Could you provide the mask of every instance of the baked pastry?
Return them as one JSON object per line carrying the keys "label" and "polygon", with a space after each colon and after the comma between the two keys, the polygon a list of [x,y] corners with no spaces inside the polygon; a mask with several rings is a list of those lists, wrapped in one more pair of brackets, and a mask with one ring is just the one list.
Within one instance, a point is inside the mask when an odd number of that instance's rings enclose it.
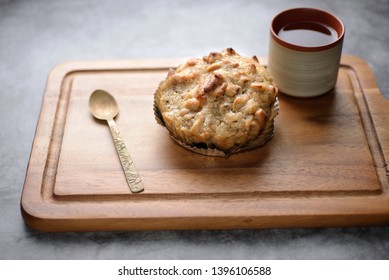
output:
{"label": "baked pastry", "polygon": [[154,104],[154,109],[157,121],[162,125],[166,126],[171,135],[177,142],[193,151],[208,155],[228,155],[232,153],[256,147],[262,145],[273,136],[273,119],[278,113],[277,88],[265,67],[261,65],[255,56],[251,58],[241,56],[230,47],[221,52],[213,52],[202,58],[192,58],[174,70],[170,69],[165,80],[160,83],[155,93]]}

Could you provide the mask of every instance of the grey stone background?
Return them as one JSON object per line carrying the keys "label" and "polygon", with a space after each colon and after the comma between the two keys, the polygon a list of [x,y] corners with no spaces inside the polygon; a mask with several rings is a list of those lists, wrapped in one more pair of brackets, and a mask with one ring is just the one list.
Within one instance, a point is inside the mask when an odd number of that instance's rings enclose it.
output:
{"label": "grey stone background", "polygon": [[0,224],[0,259],[214,259],[389,259],[389,227],[297,229],[222,230],[218,231],[162,231],[75,233],[40,233],[26,226],[20,214],[20,198],[31,147],[37,122],[48,73],[55,65],[71,60],[189,57],[199,56],[231,46],[243,55],[267,56],[269,27],[272,17],[283,9],[302,6],[323,8],[336,14],[343,20],[347,28],[343,53],[360,56],[368,62],[374,72],[379,86],[384,96],[389,97],[388,85],[389,63],[388,51],[389,41],[388,28],[389,0],[356,0],[321,1],[307,0],[285,1],[224,0],[206,1],[173,0],[163,1],[141,0],[137,1],[37,0],[0,0]]}

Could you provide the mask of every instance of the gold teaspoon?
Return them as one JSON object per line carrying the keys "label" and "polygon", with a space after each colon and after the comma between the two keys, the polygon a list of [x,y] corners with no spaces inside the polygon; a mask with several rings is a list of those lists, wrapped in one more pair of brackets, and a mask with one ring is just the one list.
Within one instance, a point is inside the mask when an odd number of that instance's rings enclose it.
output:
{"label": "gold teaspoon", "polygon": [[100,120],[106,120],[109,126],[115,145],[118,154],[121,162],[122,167],[126,177],[127,182],[130,188],[133,193],[137,193],[143,191],[144,189],[143,183],[128,152],[128,151],[122,138],[121,138],[114,119],[118,113],[119,109],[116,101],[112,95],[107,92],[103,90],[95,90],[91,95],[89,99],[89,106],[90,110],[94,117]]}

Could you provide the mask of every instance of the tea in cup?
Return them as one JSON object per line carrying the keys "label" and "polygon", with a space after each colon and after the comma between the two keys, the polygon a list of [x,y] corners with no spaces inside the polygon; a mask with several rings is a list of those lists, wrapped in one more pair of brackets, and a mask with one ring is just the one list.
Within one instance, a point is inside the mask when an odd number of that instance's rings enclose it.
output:
{"label": "tea in cup", "polygon": [[296,8],[284,11],[274,17],[271,24],[269,49],[268,68],[270,73],[273,77],[280,91],[285,94],[298,97],[312,97],[321,95],[328,92],[335,86],[337,78],[345,30],[344,25],[341,20],[331,13],[322,10],[311,8]]}

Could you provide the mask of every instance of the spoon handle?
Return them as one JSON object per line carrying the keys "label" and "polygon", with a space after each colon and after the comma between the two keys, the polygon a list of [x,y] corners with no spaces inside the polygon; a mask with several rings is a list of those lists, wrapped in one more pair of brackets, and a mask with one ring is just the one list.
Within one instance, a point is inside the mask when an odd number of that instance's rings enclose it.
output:
{"label": "spoon handle", "polygon": [[114,120],[107,120],[115,145],[118,154],[121,162],[122,167],[126,177],[127,182],[132,192],[135,193],[143,191],[144,189],[143,183],[141,179],[129,154],[125,144],[121,137]]}

